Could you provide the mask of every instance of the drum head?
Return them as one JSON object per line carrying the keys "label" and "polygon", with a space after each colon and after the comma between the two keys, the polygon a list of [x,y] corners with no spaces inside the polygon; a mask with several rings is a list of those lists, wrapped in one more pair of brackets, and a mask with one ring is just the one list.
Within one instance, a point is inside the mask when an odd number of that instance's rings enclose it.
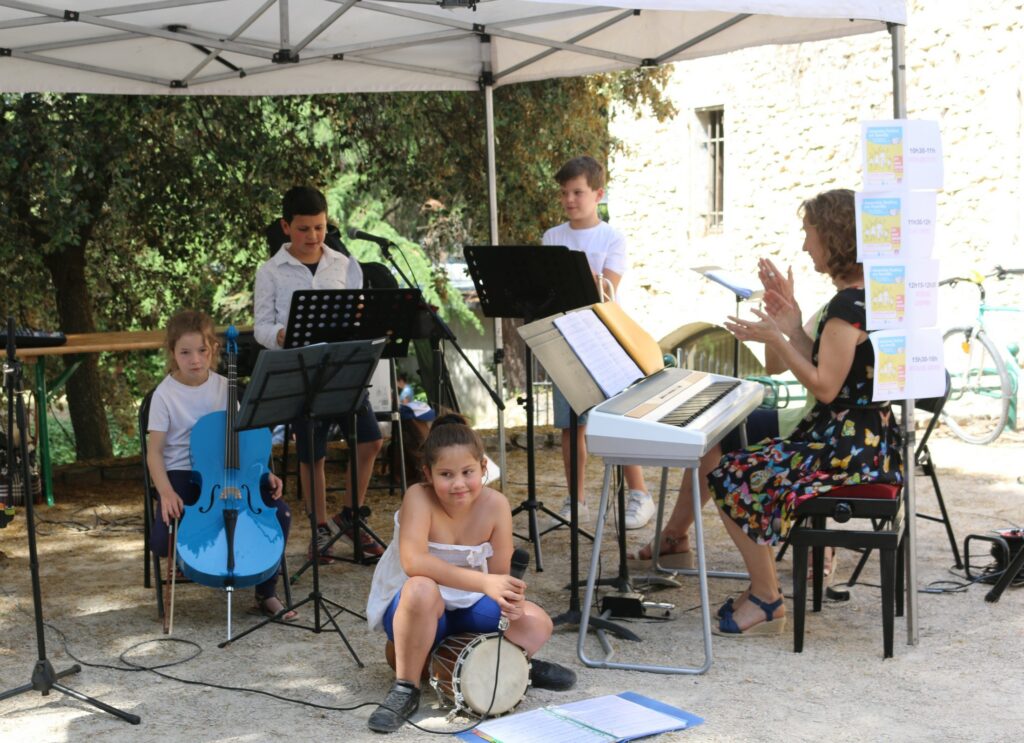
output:
{"label": "drum head", "polygon": [[[465,650],[460,658],[461,664],[456,679],[457,691],[461,693],[466,706],[478,715],[484,715],[490,709],[489,715],[500,715],[511,710],[524,698],[529,682],[530,665],[523,650],[507,640],[500,640],[500,665],[498,669],[497,686],[495,691],[495,670],[498,659],[499,638],[493,635],[482,635]],[[491,703],[492,693],[495,699]]]}

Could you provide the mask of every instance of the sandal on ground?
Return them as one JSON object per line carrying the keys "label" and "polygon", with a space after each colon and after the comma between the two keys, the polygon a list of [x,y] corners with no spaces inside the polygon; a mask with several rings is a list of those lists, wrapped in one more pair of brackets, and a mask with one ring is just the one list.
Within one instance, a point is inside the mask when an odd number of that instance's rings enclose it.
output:
{"label": "sandal on ground", "polygon": [[[749,595],[749,586],[737,596],[728,598],[716,612],[716,616],[721,619],[732,615],[735,610],[735,603],[746,599]],[[780,596],[785,596],[780,585],[779,592]]]}
{"label": "sandal on ground", "polygon": [[298,613],[294,610],[287,609],[277,596],[272,596],[266,598],[256,597],[256,604],[250,609],[250,613],[276,619],[285,622],[295,622],[298,618]]}
{"label": "sandal on ground", "polygon": [[[677,546],[684,542],[687,538],[679,537],[663,536],[661,542],[661,552],[657,563],[662,567],[680,569],[691,569],[695,567],[694,553],[690,550],[676,550]],[[640,553],[645,550],[653,556],[653,540],[639,550],[627,553],[627,560],[631,563],[635,563],[641,566],[649,566],[654,563],[652,557],[641,557]]]}
{"label": "sandal on ground", "polygon": [[774,602],[769,603],[749,593],[748,600],[763,611],[765,615],[765,619],[743,630],[737,625],[731,613],[720,619],[718,627],[711,628],[716,635],[732,637],[743,637],[759,635],[774,635],[784,633],[786,628],[786,619],[785,615],[775,619],[774,613],[783,606],[784,599],[781,597]]}

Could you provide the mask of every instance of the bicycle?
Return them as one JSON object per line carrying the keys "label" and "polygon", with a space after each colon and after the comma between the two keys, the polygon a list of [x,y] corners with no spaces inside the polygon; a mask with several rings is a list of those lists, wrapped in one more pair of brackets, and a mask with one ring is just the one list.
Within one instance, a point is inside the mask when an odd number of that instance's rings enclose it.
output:
{"label": "bicycle", "polygon": [[995,440],[1008,425],[1016,431],[1016,398],[1018,386],[1019,346],[1014,343],[1000,345],[985,328],[985,314],[995,312],[1023,312],[1022,308],[987,304],[984,280],[993,277],[1003,281],[1007,276],[1024,274],[1024,269],[1005,269],[997,265],[992,273],[985,275],[975,272],[969,277],[954,277],[940,281],[938,285],[954,287],[960,282],[970,282],[977,287],[979,294],[978,314],[973,324],[949,329],[943,335],[945,364],[951,378],[951,392],[942,414],[942,420],[956,436],[967,443],[986,444]]}

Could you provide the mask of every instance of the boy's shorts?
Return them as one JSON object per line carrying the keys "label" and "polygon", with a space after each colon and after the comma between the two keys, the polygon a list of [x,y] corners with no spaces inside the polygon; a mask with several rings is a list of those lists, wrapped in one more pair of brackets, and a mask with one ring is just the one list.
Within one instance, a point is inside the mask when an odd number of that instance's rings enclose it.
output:
{"label": "boy's shorts", "polygon": [[[329,427],[335,423],[339,424],[342,428],[346,439],[350,438],[351,432],[351,418],[336,421],[324,420],[314,421],[313,458],[310,457],[310,449],[308,439],[308,430],[306,422],[301,420],[292,422],[292,428],[295,433],[299,461],[306,464],[324,458],[325,454]],[[382,435],[379,425],[367,398],[356,412],[356,429],[358,444],[381,440]]]}
{"label": "boy's shorts", "polygon": [[[496,632],[501,613],[497,603],[491,598],[485,595],[470,607],[459,609],[446,609],[438,621],[433,646],[435,647],[445,638],[451,635],[468,632],[478,634]],[[393,622],[399,603],[401,590],[393,598],[383,617],[384,628],[389,640],[394,641]]]}
{"label": "boy's shorts", "polygon": [[[554,424],[556,428],[563,429],[570,429],[570,421],[571,407],[564,396],[556,385],[552,382],[552,400],[554,416]],[[581,426],[585,425],[587,420],[587,413],[578,417],[578,425]]]}
{"label": "boy's shorts", "polygon": [[[767,438],[774,438],[779,436],[779,426],[778,411],[774,409],[768,409],[758,408],[753,411],[746,421],[747,442],[749,447]],[[737,426],[728,432],[721,442],[721,449],[724,454],[741,449],[740,426]]]}

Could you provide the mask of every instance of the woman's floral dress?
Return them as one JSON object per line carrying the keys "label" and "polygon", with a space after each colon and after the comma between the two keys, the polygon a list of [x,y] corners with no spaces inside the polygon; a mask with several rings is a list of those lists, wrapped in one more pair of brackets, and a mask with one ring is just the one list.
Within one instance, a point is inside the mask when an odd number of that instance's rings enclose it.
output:
{"label": "woman's floral dress", "polygon": [[[835,487],[867,483],[902,483],[901,438],[890,403],[871,403],[874,366],[874,355],[870,340],[857,345],[850,370],[836,399],[831,404],[817,403],[788,438],[766,439],[745,449],[725,454],[718,467],[708,475],[708,481],[717,504],[757,543],[773,545],[788,533],[795,508],[805,500]],[[849,288],[838,292],[821,315],[817,335],[819,339],[825,324],[830,318],[839,318],[863,330],[866,322],[864,290]],[[820,340],[814,340],[812,359],[817,366]]]}

